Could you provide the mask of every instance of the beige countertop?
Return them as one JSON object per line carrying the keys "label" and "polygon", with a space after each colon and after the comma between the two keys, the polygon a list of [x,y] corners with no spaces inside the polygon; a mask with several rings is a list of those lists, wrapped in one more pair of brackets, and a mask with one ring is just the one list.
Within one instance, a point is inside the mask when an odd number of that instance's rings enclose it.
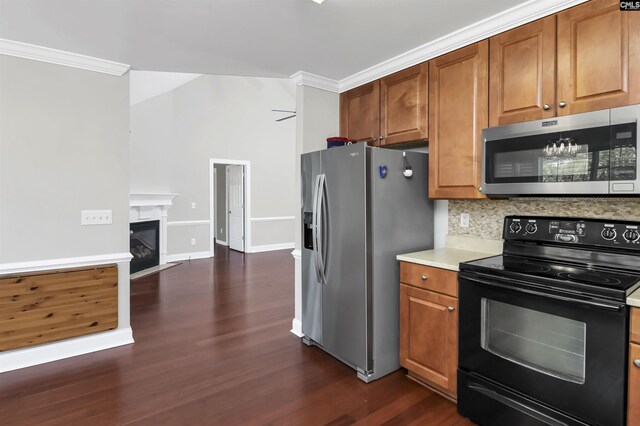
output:
{"label": "beige countertop", "polygon": [[[398,255],[397,260],[430,266],[454,271],[458,271],[458,266],[460,262],[464,262],[492,256],[498,253],[480,252],[448,248],[436,249]],[[640,304],[640,296],[639,301]]]}
{"label": "beige countertop", "polygon": [[636,307],[640,307],[640,288],[639,288],[627,297],[626,301],[627,305],[635,306]]}

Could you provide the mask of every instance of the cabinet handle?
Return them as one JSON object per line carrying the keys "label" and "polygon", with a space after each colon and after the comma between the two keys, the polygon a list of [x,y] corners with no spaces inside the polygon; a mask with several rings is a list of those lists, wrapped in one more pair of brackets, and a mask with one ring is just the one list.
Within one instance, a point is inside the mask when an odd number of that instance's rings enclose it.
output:
{"label": "cabinet handle", "polygon": [[633,362],[635,366],[640,368],[640,359],[635,359]]}
{"label": "cabinet handle", "polygon": [[561,101],[560,103],[559,101],[559,107],[564,108],[566,106],[566,102],[565,101]]}
{"label": "cabinet handle", "polygon": [[543,108],[545,111],[550,109],[550,105],[549,104],[545,104],[544,103]]}
{"label": "cabinet handle", "polygon": [[422,275],[421,278],[424,282],[425,281],[428,279],[428,276],[426,275]]}
{"label": "cabinet handle", "polygon": [[[453,312],[455,309],[455,307],[454,306],[450,306],[447,308],[449,312]],[[639,362],[640,365],[640,360],[635,360]],[[635,361],[634,362],[635,364]]]}

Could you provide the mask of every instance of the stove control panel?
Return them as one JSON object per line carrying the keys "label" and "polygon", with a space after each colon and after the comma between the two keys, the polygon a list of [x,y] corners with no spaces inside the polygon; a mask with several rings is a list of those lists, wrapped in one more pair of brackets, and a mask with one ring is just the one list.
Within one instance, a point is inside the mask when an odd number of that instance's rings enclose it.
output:
{"label": "stove control panel", "polygon": [[613,247],[640,251],[640,222],[614,221],[599,219],[559,218],[523,216],[507,216],[504,221],[503,240],[517,240],[537,242],[549,242],[582,245],[591,245]]}

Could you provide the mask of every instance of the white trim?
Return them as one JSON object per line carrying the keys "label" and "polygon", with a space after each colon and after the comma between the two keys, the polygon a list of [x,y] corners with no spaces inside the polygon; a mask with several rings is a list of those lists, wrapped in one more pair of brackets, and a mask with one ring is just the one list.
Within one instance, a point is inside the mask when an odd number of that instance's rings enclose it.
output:
{"label": "white trim", "polygon": [[118,329],[101,333],[55,342],[40,345],[28,348],[14,350],[0,353],[0,373],[19,369],[72,357],[125,345],[134,343],[131,327],[121,329]]}
{"label": "white trim", "polygon": [[285,243],[273,244],[263,245],[251,246],[249,250],[246,251],[249,253],[255,253],[271,251],[278,250],[291,249],[295,247],[294,241],[289,243]]}
{"label": "white trim", "polygon": [[281,216],[279,217],[261,217],[251,218],[252,223],[253,222],[259,222],[278,221],[291,220],[295,220],[295,216]]}
{"label": "white trim", "polygon": [[167,222],[167,226],[181,226],[202,225],[206,225],[210,224],[210,221],[205,219],[206,220],[197,220],[177,221],[173,221]]}
{"label": "white trim", "polygon": [[221,240],[217,239],[216,238],[216,243],[224,246],[228,246],[228,242],[226,241]]}
{"label": "white trim", "polygon": [[129,193],[129,206],[132,207],[160,206],[164,206],[168,207],[173,205],[173,199],[180,194],[174,193]]}
{"label": "white trim", "polygon": [[[245,230],[244,235],[245,239],[244,244],[245,252],[249,252],[248,248],[251,248],[251,228],[250,223],[251,201],[251,162],[243,160],[219,159],[210,158],[209,161],[209,216],[210,224],[209,222],[210,236],[209,241],[210,245],[209,249],[210,253],[210,257],[214,257],[214,246],[215,230],[213,226],[215,213],[213,204],[214,190],[213,170],[215,164],[234,165],[240,165],[244,166],[244,171],[245,175],[244,182],[244,195],[245,199],[244,214],[244,222]],[[227,224],[227,236],[228,234],[228,222]]]}
{"label": "white trim", "polygon": [[292,329],[289,331],[298,337],[304,337],[304,335],[302,332],[301,321],[295,318],[292,321]]}
{"label": "white trim", "polygon": [[78,54],[11,40],[5,39],[0,39],[0,54],[1,54],[55,64],[92,71],[113,75],[121,76],[129,71],[130,65]]}
{"label": "white trim", "polygon": [[89,256],[40,260],[9,263],[0,264],[0,274],[11,274],[40,271],[100,265],[114,263],[129,262],[132,257],[131,253],[113,253],[108,254]]}
{"label": "white trim", "polygon": [[167,256],[167,262],[172,262],[201,259],[212,257],[209,251],[203,251],[199,252],[192,252],[188,253],[172,254]]}
{"label": "white trim", "polygon": [[340,82],[338,81],[314,74],[302,71],[298,71],[289,77],[295,82],[297,86],[308,86],[332,92],[339,93],[340,89]]}
{"label": "white trim", "polygon": [[301,260],[301,250],[299,249],[294,249],[291,253],[295,260]]}
{"label": "white trim", "polygon": [[336,81],[312,74],[300,71],[291,76],[298,86],[306,85],[333,92],[343,92],[420,63],[524,24],[585,2],[587,0],[530,0],[526,2],[460,29],[354,74],[339,81],[336,88]]}

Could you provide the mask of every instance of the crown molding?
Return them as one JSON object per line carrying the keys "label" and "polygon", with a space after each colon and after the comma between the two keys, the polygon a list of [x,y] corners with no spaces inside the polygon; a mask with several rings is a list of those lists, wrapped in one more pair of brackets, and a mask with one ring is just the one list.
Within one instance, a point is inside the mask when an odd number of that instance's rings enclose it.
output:
{"label": "crown molding", "polygon": [[332,92],[339,93],[340,91],[340,85],[338,81],[324,77],[314,74],[302,71],[298,71],[290,77],[296,84],[298,86],[308,86]]}
{"label": "crown molding", "polygon": [[[433,58],[524,24],[585,2],[587,0],[530,0],[524,3],[458,30],[371,67],[339,81],[338,89],[340,93]],[[310,74],[315,78],[324,78]],[[302,73],[293,74],[292,78]]]}
{"label": "crown molding", "polygon": [[93,71],[112,75],[121,76],[130,70],[130,65],[115,62],[83,55],[15,41],[4,39],[0,39],[0,54],[12,56],[49,63]]}

